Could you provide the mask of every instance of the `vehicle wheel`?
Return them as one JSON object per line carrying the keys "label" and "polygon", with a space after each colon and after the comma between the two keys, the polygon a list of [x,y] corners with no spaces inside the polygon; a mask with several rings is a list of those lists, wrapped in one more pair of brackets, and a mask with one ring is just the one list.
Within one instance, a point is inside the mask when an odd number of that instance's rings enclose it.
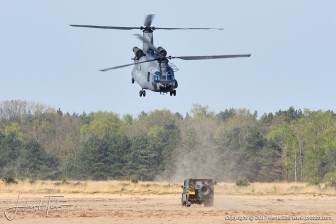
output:
{"label": "vehicle wheel", "polygon": [[181,202],[181,206],[185,206],[185,201],[183,201],[183,196],[182,194]]}
{"label": "vehicle wheel", "polygon": [[214,201],[213,198],[210,202],[209,200],[209,207],[213,207],[214,205]]}
{"label": "vehicle wheel", "polygon": [[190,207],[191,203],[189,203],[189,197],[190,196],[186,195],[186,199],[185,204],[186,207]]}
{"label": "vehicle wheel", "polygon": [[204,202],[204,207],[213,207],[214,202],[215,201],[212,200]]}
{"label": "vehicle wheel", "polygon": [[173,93],[173,92],[171,90],[170,95],[171,97]]}
{"label": "vehicle wheel", "polygon": [[173,91],[174,96],[176,96],[176,90]]}
{"label": "vehicle wheel", "polygon": [[133,77],[132,79],[132,84],[134,84],[134,80],[135,81]]}
{"label": "vehicle wheel", "polygon": [[145,98],[146,94],[146,91],[144,89],[143,91],[143,95]]}
{"label": "vehicle wheel", "polygon": [[139,96],[142,97],[143,93],[141,89],[139,92]]}

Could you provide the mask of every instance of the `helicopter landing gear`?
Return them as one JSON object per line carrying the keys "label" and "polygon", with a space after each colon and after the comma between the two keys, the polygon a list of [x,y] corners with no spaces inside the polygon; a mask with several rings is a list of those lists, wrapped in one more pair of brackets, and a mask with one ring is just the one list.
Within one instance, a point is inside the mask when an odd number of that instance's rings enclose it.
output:
{"label": "helicopter landing gear", "polygon": [[172,95],[176,96],[176,90],[172,90],[174,91],[170,91],[170,96],[172,96]]}
{"label": "helicopter landing gear", "polygon": [[134,80],[135,81],[133,77],[131,81],[132,81],[132,84],[134,84]]}
{"label": "helicopter landing gear", "polygon": [[142,97],[142,96],[145,97],[146,95],[146,91],[144,90],[140,90],[139,92],[139,96]]}

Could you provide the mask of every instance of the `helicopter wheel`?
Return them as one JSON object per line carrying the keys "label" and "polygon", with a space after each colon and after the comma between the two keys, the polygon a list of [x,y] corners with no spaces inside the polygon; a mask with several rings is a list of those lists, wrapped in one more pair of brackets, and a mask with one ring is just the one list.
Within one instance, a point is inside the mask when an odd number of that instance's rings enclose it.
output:
{"label": "helicopter wheel", "polygon": [[146,95],[146,91],[144,90],[140,90],[139,92],[139,96],[142,97],[142,96],[145,97]]}
{"label": "helicopter wheel", "polygon": [[134,84],[134,80],[135,81],[133,77],[131,81],[132,81],[132,84]]}

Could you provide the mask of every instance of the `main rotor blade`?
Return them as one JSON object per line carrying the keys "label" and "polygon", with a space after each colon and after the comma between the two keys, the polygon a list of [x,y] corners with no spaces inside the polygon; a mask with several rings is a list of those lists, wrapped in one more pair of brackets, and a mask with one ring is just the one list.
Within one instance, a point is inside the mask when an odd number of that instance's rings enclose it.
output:
{"label": "main rotor blade", "polygon": [[224,28],[172,28],[158,27],[154,27],[155,29],[168,30],[212,30],[210,29],[219,30],[224,30]]}
{"label": "main rotor blade", "polygon": [[105,72],[109,70],[117,69],[129,66],[140,64],[149,62],[153,61],[157,61],[159,59],[150,59],[152,60],[148,60],[134,63],[127,64],[113,67],[102,69],[99,71]]}
{"label": "main rotor blade", "polygon": [[[144,28],[140,27],[129,27],[111,26],[106,26],[88,25],[82,25],[70,24],[70,26],[75,27],[93,28],[104,29],[110,29],[125,30],[129,30],[138,29],[140,30]],[[225,30],[222,28],[175,28],[157,27],[153,27],[153,29],[170,30],[208,30],[212,29],[217,30]],[[151,22],[154,15],[152,14],[146,17],[145,23],[145,27],[150,27]],[[149,16],[151,17],[148,17]]]}
{"label": "main rotor blade", "polygon": [[151,14],[147,15],[145,19],[144,26],[149,27],[150,27],[154,16],[154,14]]}
{"label": "main rotor blade", "polygon": [[140,29],[142,28],[138,27],[127,27],[111,26],[104,26],[88,25],[76,25],[70,24],[70,26],[75,27],[93,28],[106,29],[110,29],[125,30]]}
{"label": "main rotor blade", "polygon": [[141,40],[147,44],[149,48],[153,50],[157,53],[159,54],[159,50],[149,41],[139,34],[133,34],[136,36]]}
{"label": "main rotor blade", "polygon": [[232,58],[245,57],[249,57],[252,55],[250,54],[241,54],[239,55],[217,55],[201,56],[182,56],[174,57],[170,56],[166,58],[171,59],[176,59],[176,58],[184,60],[200,60],[213,59],[217,59]]}

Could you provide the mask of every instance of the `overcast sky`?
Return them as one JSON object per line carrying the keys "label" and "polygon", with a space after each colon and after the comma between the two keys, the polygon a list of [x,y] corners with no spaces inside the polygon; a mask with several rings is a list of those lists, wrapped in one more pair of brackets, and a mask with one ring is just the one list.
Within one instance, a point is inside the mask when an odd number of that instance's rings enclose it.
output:
{"label": "overcast sky", "polygon": [[[240,0],[178,1],[153,1],[149,0],[127,1],[109,1],[57,0],[52,1],[34,0],[27,1],[7,0],[1,1],[0,14],[0,74],[1,80],[0,101],[15,99],[29,100],[60,108],[65,112],[77,112],[110,111],[122,115],[129,113],[136,116],[142,111],[148,112],[158,109],[166,109],[184,114],[190,110],[193,104],[207,105],[211,111],[217,112],[230,108],[246,108],[253,112],[258,111],[259,116],[266,112],[273,112],[293,106],[298,109],[327,110],[336,110],[335,92],[336,78],[336,1],[288,0],[271,1],[267,0],[244,1]],[[143,45],[133,34],[142,32],[136,30],[128,31],[70,28],[69,24],[113,25],[118,26],[142,26],[146,14],[156,14],[152,25],[160,27],[221,27],[223,31],[214,30],[170,31],[158,30],[154,32],[154,45],[163,47],[173,56],[223,54],[252,54],[251,58],[195,61],[171,60],[180,70],[175,74],[179,84],[176,97],[147,91],[146,97],[139,97],[140,86],[131,83],[132,66],[104,73],[98,69],[130,63],[133,56],[132,47]]]}

